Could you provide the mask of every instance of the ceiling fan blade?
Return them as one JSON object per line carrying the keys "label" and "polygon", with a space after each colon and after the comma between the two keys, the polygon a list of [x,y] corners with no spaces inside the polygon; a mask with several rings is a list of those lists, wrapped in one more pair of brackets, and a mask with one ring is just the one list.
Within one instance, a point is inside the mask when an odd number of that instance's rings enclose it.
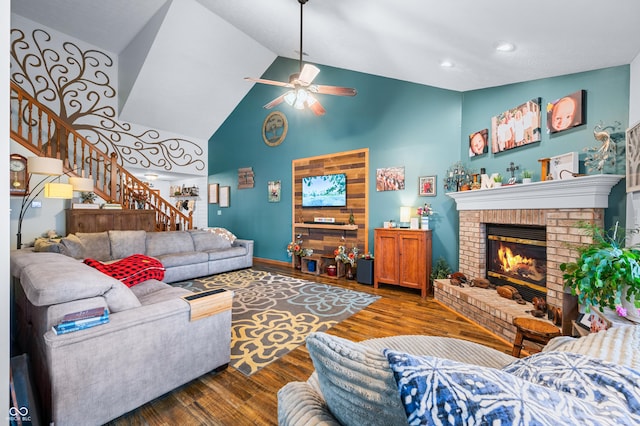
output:
{"label": "ceiling fan blade", "polygon": [[302,69],[298,78],[299,83],[304,86],[308,86],[320,72],[320,69],[310,64],[305,64]]}
{"label": "ceiling fan blade", "polygon": [[313,85],[308,88],[311,92],[322,94],[326,94],[340,96],[355,96],[357,93],[356,89],[344,87],[335,86],[319,85]]}
{"label": "ceiling fan blade", "polygon": [[285,87],[294,88],[293,84],[291,84],[287,82],[283,82],[271,80],[257,78],[245,77],[245,80],[256,82],[258,83],[272,85],[281,87]]}
{"label": "ceiling fan blade", "polygon": [[264,105],[265,110],[266,109],[270,109],[278,105],[284,101],[284,96],[285,98],[286,93],[280,96],[279,96],[268,103]]}
{"label": "ceiling fan blade", "polygon": [[326,111],[324,108],[317,99],[311,95],[309,95],[307,101],[305,102],[307,107],[313,111],[316,116],[324,115]]}

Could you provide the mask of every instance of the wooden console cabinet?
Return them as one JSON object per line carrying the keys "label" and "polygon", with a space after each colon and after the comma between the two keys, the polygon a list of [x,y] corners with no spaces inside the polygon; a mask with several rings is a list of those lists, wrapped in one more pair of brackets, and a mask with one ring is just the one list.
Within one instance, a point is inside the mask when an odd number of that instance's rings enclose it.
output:
{"label": "wooden console cabinet", "polygon": [[429,279],[431,274],[432,250],[432,238],[430,230],[417,230],[397,228],[375,228],[374,233],[374,251],[375,256],[374,269],[374,288],[378,288],[380,283],[419,289],[423,298],[427,296],[429,290]]}
{"label": "wooden console cabinet", "polygon": [[155,211],[151,210],[134,210],[124,209],[120,210],[96,209],[66,209],[66,234],[81,232],[85,233],[94,232],[101,232],[111,230],[144,230],[149,232],[156,231],[156,222]]}

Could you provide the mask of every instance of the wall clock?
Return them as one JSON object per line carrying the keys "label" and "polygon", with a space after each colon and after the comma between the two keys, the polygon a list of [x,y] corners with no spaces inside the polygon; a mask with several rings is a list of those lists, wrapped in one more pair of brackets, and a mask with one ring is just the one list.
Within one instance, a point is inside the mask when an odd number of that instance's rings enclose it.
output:
{"label": "wall clock", "polygon": [[28,182],[27,159],[19,154],[10,154],[10,195],[24,195],[28,193]]}
{"label": "wall clock", "polygon": [[264,142],[269,146],[274,147],[282,143],[286,136],[288,128],[288,124],[285,114],[279,111],[273,111],[265,119],[262,128],[262,134]]}

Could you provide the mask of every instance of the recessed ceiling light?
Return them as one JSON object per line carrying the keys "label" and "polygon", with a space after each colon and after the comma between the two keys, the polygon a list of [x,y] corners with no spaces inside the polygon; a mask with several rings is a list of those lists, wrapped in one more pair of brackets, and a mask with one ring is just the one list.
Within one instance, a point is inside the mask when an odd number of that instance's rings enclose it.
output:
{"label": "recessed ceiling light", "polygon": [[446,68],[450,68],[454,67],[454,63],[448,60],[443,60],[440,64],[441,67]]}
{"label": "recessed ceiling light", "polygon": [[513,43],[507,42],[501,42],[497,43],[495,48],[497,51],[504,52],[511,52],[515,50],[515,46]]}

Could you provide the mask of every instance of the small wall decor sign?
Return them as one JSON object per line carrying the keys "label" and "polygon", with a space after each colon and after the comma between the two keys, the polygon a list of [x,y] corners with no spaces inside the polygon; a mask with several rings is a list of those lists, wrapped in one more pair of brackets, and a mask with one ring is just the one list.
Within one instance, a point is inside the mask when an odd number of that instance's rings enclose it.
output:
{"label": "small wall decor sign", "polygon": [[281,188],[281,182],[282,181],[279,180],[275,181],[269,181],[268,184],[268,202],[280,202]]}
{"label": "small wall decor sign", "polygon": [[219,206],[222,207],[229,207],[230,205],[230,186],[221,186],[219,189]]}
{"label": "small wall decor sign", "polygon": [[247,167],[243,168],[238,168],[238,189],[245,189],[254,187],[254,173],[251,167]]}
{"label": "small wall decor sign", "polygon": [[208,189],[209,189],[208,194],[208,201],[210,204],[214,204],[218,203],[218,194],[219,184],[217,183],[210,183]]}

